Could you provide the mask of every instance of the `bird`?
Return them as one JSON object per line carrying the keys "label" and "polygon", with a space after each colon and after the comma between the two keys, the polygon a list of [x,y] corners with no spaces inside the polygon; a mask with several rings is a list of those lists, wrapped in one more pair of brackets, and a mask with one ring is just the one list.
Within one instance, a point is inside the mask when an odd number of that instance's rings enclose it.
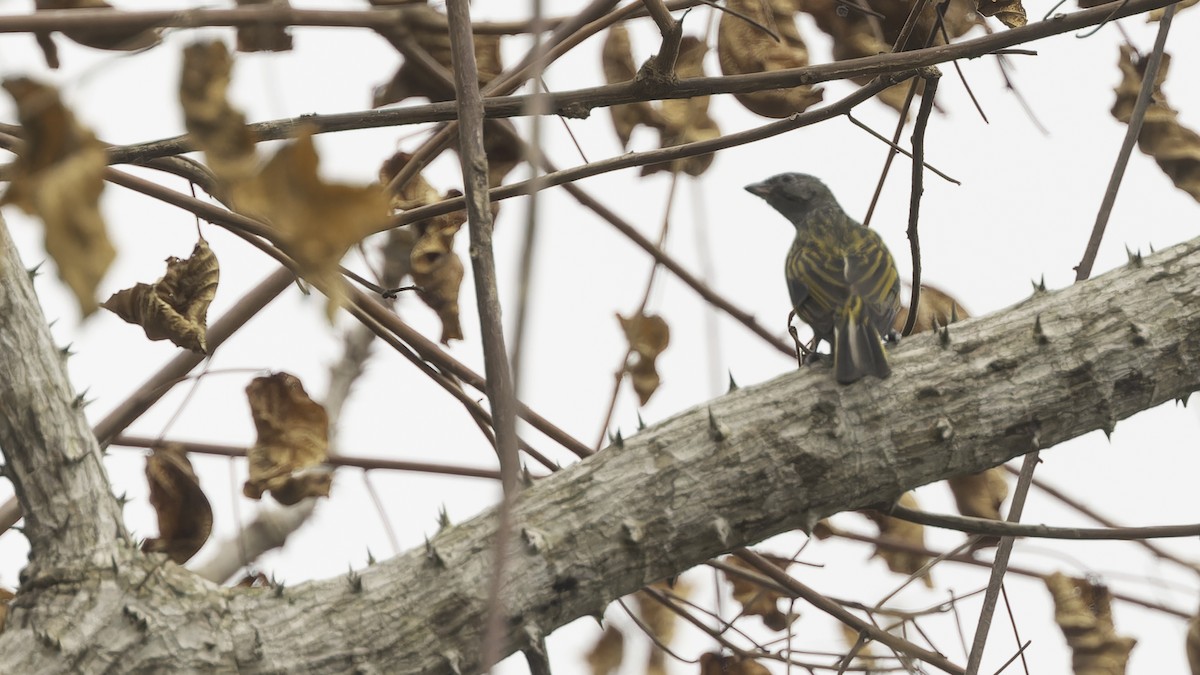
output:
{"label": "bird", "polygon": [[785,274],[791,302],[796,314],[813,329],[817,344],[824,340],[832,346],[834,375],[839,383],[850,384],[868,375],[886,379],[891,371],[882,343],[884,335],[891,335],[893,321],[900,307],[900,281],[894,260],[878,233],[862,225],[846,214],[828,187],[817,177],[799,173],[782,173],[744,187],[747,191],[763,199],[796,226],[796,236],[786,257]]}

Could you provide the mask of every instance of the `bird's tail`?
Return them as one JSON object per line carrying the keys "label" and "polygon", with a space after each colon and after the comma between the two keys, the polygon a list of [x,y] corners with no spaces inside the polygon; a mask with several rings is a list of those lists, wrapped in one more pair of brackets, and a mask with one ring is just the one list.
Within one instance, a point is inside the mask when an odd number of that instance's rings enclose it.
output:
{"label": "bird's tail", "polygon": [[869,374],[882,379],[888,377],[891,371],[882,343],[881,335],[862,311],[849,311],[836,323],[833,351],[835,377],[839,383],[848,384],[856,381]]}

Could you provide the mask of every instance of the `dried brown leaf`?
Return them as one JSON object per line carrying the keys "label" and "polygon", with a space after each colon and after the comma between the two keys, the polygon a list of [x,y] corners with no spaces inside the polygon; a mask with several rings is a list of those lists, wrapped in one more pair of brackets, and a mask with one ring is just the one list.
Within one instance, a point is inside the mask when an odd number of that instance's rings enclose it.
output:
{"label": "dried brown leaf", "polygon": [[107,152],[91,131],[81,126],[65,106],[54,88],[25,78],[3,80],[3,86],[14,99],[26,139],[11,167],[11,182],[0,203],[16,205],[29,214],[39,216],[44,222],[46,251],[55,261],[60,277],[74,293],[85,317],[98,309],[95,290],[116,255],[99,209],[99,198],[104,186],[103,176],[107,165]]}
{"label": "dried brown leaf", "polygon": [[[634,62],[631,43],[627,29],[621,23],[612,27],[607,34],[602,50],[602,66],[606,83],[613,84],[635,80],[637,73],[637,68]],[[664,122],[656,108],[648,101],[612,106],[609,109],[618,138],[623,148],[628,148],[628,143],[634,129],[639,126],[661,129]]]}
{"label": "dried brown leaf", "polygon": [[[869,674],[877,668],[877,659],[873,649],[873,644],[868,640],[863,646],[858,649],[856,656],[850,665],[856,668],[860,668]],[[853,649],[854,646],[859,643],[861,633],[857,630],[843,623],[840,626],[842,633],[843,639],[849,649]]]}
{"label": "dried brown leaf", "polygon": [[167,259],[167,273],[152,285],[138,283],[134,287],[117,292],[101,305],[126,321],[142,326],[148,339],[153,340],[169,339],[178,346],[200,353],[206,353],[206,313],[217,288],[219,277],[218,260],[202,237],[196,244],[190,257],[184,260],[173,257]]}
{"label": "dried brown leaf", "polygon": [[626,370],[642,405],[646,404],[658,387],[661,380],[656,368],[656,359],[669,344],[669,326],[660,316],[641,314],[627,318],[618,314],[617,317],[624,331],[633,355],[632,363],[626,364]]}
{"label": "dried brown leaf", "polygon": [[298,378],[282,372],[256,378],[245,388],[257,434],[257,441],[248,451],[249,477],[242,492],[249,498],[259,499],[266,490],[281,503],[289,505],[310,496],[327,496],[329,491],[329,473],[294,475],[322,463],[326,458],[329,428],[328,417],[323,407],[310,399]]}
{"label": "dried brown leaf", "polygon": [[[240,25],[237,29],[237,51],[244,52],[255,52],[264,51],[273,52],[290,51],[293,45],[291,35],[285,25],[264,22],[260,25]],[[271,5],[281,9],[290,9],[289,0],[237,0],[236,4],[240,6]]]}
{"label": "dried brown leaf", "polygon": [[1005,470],[1001,467],[994,467],[983,472],[950,478],[947,482],[954,496],[959,513],[965,516],[998,520],[1002,519],[999,509],[1008,495],[1008,487]]}
{"label": "dried brown leaf", "polygon": [[[459,316],[458,298],[464,271],[463,263],[453,248],[454,237],[466,220],[465,211],[457,211],[415,223],[418,237],[413,245],[410,255],[412,279],[419,288],[418,295],[426,305],[437,312],[442,324],[441,342],[446,345],[451,340],[463,340]],[[447,193],[446,198],[460,196],[456,190]]]}
{"label": "dried brown leaf", "polygon": [[[645,672],[649,675],[666,675],[665,653],[657,643],[668,645],[673,641],[679,618],[677,613],[645,592],[640,591],[633,595],[638,614],[651,635],[658,642],[650,647]],[[674,582],[664,581],[654,582],[650,587],[677,597],[688,598],[694,590],[686,581],[677,578]]]}
{"label": "dried brown leaf", "polygon": [[591,668],[592,675],[608,675],[619,670],[624,656],[624,634],[617,628],[609,623],[598,641],[588,653],[586,658]]}
{"label": "dried brown leaf", "polygon": [[330,313],[340,302],[339,292],[342,287],[339,264],[349,247],[381,228],[390,217],[389,198],[379,184],[360,186],[325,182],[318,174],[318,158],[310,130],[301,130],[296,139],[279,150],[249,187],[238,191],[237,203],[246,204],[251,211],[265,214],[267,219],[280,234],[282,247],[299,265],[305,276],[324,282],[330,294]]}
{"label": "dried brown leaf", "polygon": [[1009,28],[1017,28],[1027,24],[1027,14],[1020,0],[977,0],[977,8],[982,16],[994,16]]}
{"label": "dried brown leaf", "polygon": [[184,449],[175,443],[153,448],[152,454],[147,458],[145,471],[149,485],[149,501],[156,511],[160,537],[146,539],[141,547],[143,551],[164,553],[177,564],[182,564],[191,558],[206,542],[212,530],[213,516],[210,504],[201,488]]}
{"label": "dried brown leaf", "polygon": [[[394,27],[383,34],[392,41],[411,40],[437,62],[446,74],[452,72],[452,50],[446,15],[425,4],[415,4],[403,8]],[[454,96],[453,86],[428,71],[423,64],[406,60],[389,83],[376,90],[374,103],[375,107],[403,101],[411,97],[424,97],[434,102],[452,100]],[[479,86],[484,87],[503,71],[501,52],[501,36],[474,34],[474,43]]]}
{"label": "dried brown leaf", "polygon": [[[85,27],[75,27],[60,31],[67,37],[78,44],[99,49],[123,51],[137,51],[157,45],[161,40],[158,29],[139,29],[113,30],[109,28],[102,30],[96,30]],[[82,9],[112,9],[112,5],[102,0],[36,0],[35,7],[40,11]],[[58,67],[56,52],[48,34],[41,34],[39,40],[47,54],[47,61],[53,69]],[[51,44],[49,50],[43,41]]]}
{"label": "dried brown leaf", "polygon": [[[459,316],[458,298],[464,273],[463,263],[453,249],[454,236],[466,221],[465,211],[461,210],[413,223],[410,229],[393,232],[409,232],[393,238],[396,247],[407,246],[407,265],[398,266],[412,276],[414,284],[419,287],[418,295],[426,305],[437,312],[442,324],[441,343],[448,344],[451,339],[463,340]],[[451,190],[443,197],[417,172],[392,198],[394,208],[409,209],[460,196],[460,191]],[[401,152],[392,156],[380,169],[381,182],[388,183],[411,159],[411,155]],[[398,249],[393,252],[398,255],[404,253]]]}
{"label": "dried brown leaf", "polygon": [[[762,0],[728,0],[726,12],[722,13],[718,33],[718,53],[722,72],[726,75],[766,72],[808,66],[808,51],[794,23],[795,7],[791,4],[778,1],[770,3],[769,11]],[[738,101],[752,112],[766,117],[783,118],[805,110],[823,99],[823,89],[803,85],[791,88],[768,90],[744,94],[734,94]],[[778,42],[761,28],[748,22],[746,17],[764,26],[773,27],[782,40]]]}
{"label": "dried brown leaf", "polygon": [[[894,542],[910,546],[925,548],[924,526],[894,518],[875,510],[863,510],[862,513],[879,527],[879,538],[885,542]],[[924,566],[930,559],[928,555],[878,546],[874,554],[884,560],[890,570],[896,573],[910,575],[914,574]],[[920,508],[915,496],[910,492],[906,492],[897,500],[900,505],[916,510]],[[928,588],[934,584],[928,571],[920,576]]]}
{"label": "dried brown leaf", "polygon": [[754,660],[736,655],[722,655],[718,653],[705,653],[700,656],[700,675],[770,675],[770,671],[766,667]]}
{"label": "dried brown leaf", "polygon": [[[1200,202],[1200,134],[1180,124],[1177,111],[1169,106],[1161,90],[1170,66],[1170,56],[1164,53],[1159,69],[1153,93],[1138,139],[1139,150],[1153,158],[1175,185],[1196,200]],[[1122,45],[1118,64],[1122,73],[1122,80],[1115,89],[1117,97],[1111,112],[1119,121],[1128,124],[1143,80],[1145,61],[1135,61],[1133,49]]]}
{"label": "dried brown leaf", "polygon": [[[782,612],[778,607],[778,601],[790,599],[779,593],[772,587],[765,587],[742,576],[727,572],[722,572],[731,585],[733,598],[743,606],[742,614],[760,616],[764,624],[771,630],[784,631],[799,615]],[[761,573],[737,557],[729,556],[721,560],[730,566],[736,567],[761,576]],[[787,558],[765,554],[760,554],[774,565],[785,571],[794,562]]]}
{"label": "dried brown leaf", "polygon": [[1105,586],[1091,583],[1087,580],[1069,577],[1055,572],[1044,579],[1055,605],[1055,619],[1073,652],[1073,672],[1100,675],[1119,675],[1124,673],[1131,649],[1138,643],[1135,639],[1120,636],[1116,633],[1112,618],[1109,591]]}
{"label": "dried brown leaf", "polygon": [[[709,96],[699,96],[686,99],[669,99],[662,101],[659,110],[663,123],[659,130],[661,147],[665,148],[677,145],[716,138],[720,136],[719,126],[708,114]],[[681,39],[675,73],[680,78],[704,77],[703,60],[708,48],[699,38],[688,36]],[[681,171],[692,176],[700,176],[712,163],[714,157],[711,153],[662,163],[644,166],[641,170],[642,177],[660,171]]]}
{"label": "dried brown leaf", "polygon": [[255,146],[256,138],[246,125],[244,115],[230,105],[227,98],[233,60],[226,46],[220,42],[198,42],[185,47],[180,87],[180,100],[184,115],[185,127],[198,147],[204,151],[207,163],[223,184],[234,185],[252,181],[259,171],[259,162]]}
{"label": "dried brown leaf", "polygon": [[[931,330],[936,327],[943,327],[962,319],[969,318],[970,315],[954,297],[932,286],[922,284],[917,316],[912,333],[915,334]],[[908,306],[902,306],[893,323],[893,328],[898,332],[902,330],[908,320]]]}

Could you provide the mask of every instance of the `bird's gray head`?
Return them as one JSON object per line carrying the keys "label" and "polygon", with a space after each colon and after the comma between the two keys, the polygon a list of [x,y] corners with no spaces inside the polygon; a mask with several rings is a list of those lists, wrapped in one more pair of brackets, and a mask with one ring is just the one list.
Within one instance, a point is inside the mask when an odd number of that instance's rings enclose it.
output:
{"label": "bird's gray head", "polygon": [[782,173],[744,187],[749,192],[760,197],[794,223],[798,223],[815,208],[828,205],[837,206],[836,200],[827,186],[819,179],[811,175],[798,173]]}

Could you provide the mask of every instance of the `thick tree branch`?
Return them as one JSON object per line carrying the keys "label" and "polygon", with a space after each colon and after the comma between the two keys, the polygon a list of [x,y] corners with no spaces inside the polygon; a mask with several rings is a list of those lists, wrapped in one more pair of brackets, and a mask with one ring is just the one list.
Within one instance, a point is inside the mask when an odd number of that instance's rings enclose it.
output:
{"label": "thick tree branch", "polygon": [[4,474],[12,483],[26,514],[25,533],[31,545],[31,568],[25,574],[53,574],[54,568],[66,565],[103,565],[128,541],[120,509],[112,494],[101,460],[100,449],[83,413],[83,396],[75,394],[67,378],[64,353],[55,347],[32,284],[32,276],[21,262],[6,226],[0,219],[0,416],[0,446],[6,462]]}
{"label": "thick tree branch", "polygon": [[[524,647],[520,635],[544,634],[629,592],[727,551],[797,527],[808,527],[826,515],[885,501],[915,486],[987,468],[1040,446],[1046,448],[1200,389],[1200,239],[1195,240],[1061,292],[1041,293],[1009,310],[908,339],[893,354],[894,377],[868,386],[840,386],[820,367],[805,368],[686,411],[526,489],[514,502],[514,520],[522,525],[508,553],[523,573],[505,581],[511,633],[505,653]],[[133,570],[118,568],[92,589],[91,607],[79,601],[78,588],[23,589],[0,642],[0,660],[19,672],[35,672],[68,656],[79,670],[99,671],[115,657],[104,645],[117,645],[124,669],[150,668],[168,653],[173,667],[264,672],[350,672],[366,663],[387,663],[393,672],[478,672],[496,513],[490,512],[437,534],[428,545],[354,575],[290,589],[215,592],[168,564]],[[40,625],[69,608],[74,621],[52,636],[65,650],[29,649]],[[98,647],[80,631],[103,624],[113,639]],[[153,630],[138,631],[131,615]]]}

